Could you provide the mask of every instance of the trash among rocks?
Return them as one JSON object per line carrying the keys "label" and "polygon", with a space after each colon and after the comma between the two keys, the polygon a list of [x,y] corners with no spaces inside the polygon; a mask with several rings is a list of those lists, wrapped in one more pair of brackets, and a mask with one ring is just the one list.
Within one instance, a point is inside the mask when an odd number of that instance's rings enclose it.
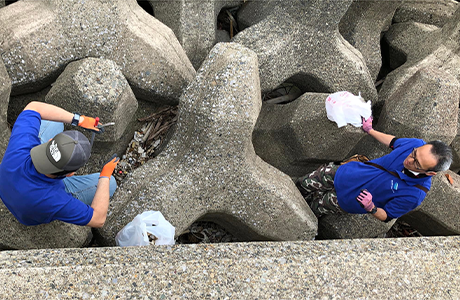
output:
{"label": "trash among rocks", "polygon": [[174,237],[175,233],[175,229],[164,217],[161,212],[155,211],[147,211],[138,215],[117,234],[115,240],[117,245],[122,247],[131,246],[163,245],[174,245],[175,243]]}
{"label": "trash among rocks", "polygon": [[452,178],[450,174],[445,174],[446,177],[451,185],[455,184],[454,183]]}
{"label": "trash among rocks", "polygon": [[239,32],[239,28],[236,20],[236,16],[237,12],[241,6],[242,5],[240,5],[233,7],[229,8],[225,8],[221,10],[217,17],[217,27],[219,30],[223,30],[227,31],[230,35],[230,39],[231,38]]}
{"label": "trash among rocks", "polygon": [[362,127],[362,117],[368,119],[372,114],[371,105],[371,101],[366,101],[362,98],[360,94],[356,96],[349,92],[345,91],[341,91],[329,95],[326,99],[325,104],[327,112],[327,116],[329,120],[336,122],[339,128],[347,125],[348,123],[356,127]]}
{"label": "trash among rocks", "polygon": [[161,146],[164,142],[168,131],[177,121],[178,106],[165,108],[147,117],[137,120],[144,123],[139,131],[136,131],[133,138],[128,147],[125,153],[121,158],[120,162],[115,169],[114,176],[117,181],[121,182],[127,174],[141,165],[150,159],[158,155]]}
{"label": "trash among rocks", "polygon": [[177,244],[185,244],[208,243],[219,243],[238,242],[239,240],[229,233],[219,225],[211,222],[198,221],[193,223],[186,231],[177,238]]}
{"label": "trash among rocks", "polygon": [[302,91],[297,87],[294,85],[290,83],[283,83],[278,87],[274,89],[274,90],[264,94],[261,100],[265,102],[265,103],[278,104],[283,104],[291,102],[296,99],[302,95]]}
{"label": "trash among rocks", "polygon": [[406,237],[422,237],[423,235],[413,228],[408,224],[402,221],[398,220],[395,223],[387,233],[384,238]]}

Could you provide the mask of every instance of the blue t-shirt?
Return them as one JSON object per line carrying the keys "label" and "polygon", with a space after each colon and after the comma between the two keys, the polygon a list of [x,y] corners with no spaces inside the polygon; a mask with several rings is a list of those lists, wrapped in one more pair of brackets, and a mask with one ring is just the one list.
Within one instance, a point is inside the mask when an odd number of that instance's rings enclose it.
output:
{"label": "blue t-shirt", "polygon": [[65,191],[65,186],[61,179],[51,179],[36,171],[31,159],[30,150],[41,143],[38,137],[41,120],[40,114],[31,110],[25,110],[18,117],[13,128],[9,143],[0,166],[0,197],[5,205],[21,224],[28,225],[36,225],[58,220],[79,225],[87,225],[93,216],[93,208],[73,197]]}
{"label": "blue t-shirt", "polygon": [[340,207],[347,212],[351,213],[362,214],[367,213],[359,204],[356,198],[360,193],[362,189],[367,189],[372,195],[375,206],[385,210],[389,218],[397,218],[414,209],[421,204],[426,195],[423,191],[413,185],[419,184],[425,187],[429,190],[431,185],[431,176],[416,178],[410,177],[402,173],[404,160],[409,156],[413,149],[422,146],[426,144],[422,139],[416,139],[401,138],[395,140],[393,146],[394,150],[389,154],[371,161],[382,166],[387,170],[397,172],[401,180],[387,172],[366,164],[358,162],[351,162],[341,166],[337,170],[334,180],[334,185],[337,195],[338,202]]}

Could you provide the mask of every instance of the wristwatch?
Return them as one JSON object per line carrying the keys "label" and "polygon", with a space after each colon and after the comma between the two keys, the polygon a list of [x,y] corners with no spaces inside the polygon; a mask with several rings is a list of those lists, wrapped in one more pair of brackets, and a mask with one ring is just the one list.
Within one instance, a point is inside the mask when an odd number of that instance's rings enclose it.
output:
{"label": "wristwatch", "polygon": [[375,205],[372,210],[367,213],[371,214],[375,214],[377,212],[377,208]]}
{"label": "wristwatch", "polygon": [[80,114],[76,113],[74,113],[73,120],[72,118],[71,125],[75,126],[78,126],[80,119]]}

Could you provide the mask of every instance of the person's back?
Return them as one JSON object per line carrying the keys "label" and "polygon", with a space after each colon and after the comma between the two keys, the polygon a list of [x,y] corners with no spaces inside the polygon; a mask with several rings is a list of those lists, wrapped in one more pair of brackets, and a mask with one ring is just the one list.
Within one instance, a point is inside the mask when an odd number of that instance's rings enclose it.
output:
{"label": "person's back", "polygon": [[[85,225],[91,220],[92,210],[89,206],[73,198],[65,192],[65,186],[61,179],[50,178],[36,171],[30,153],[31,149],[39,145],[38,130],[40,126],[40,115],[36,112],[29,109],[20,114],[13,129],[8,146],[0,166],[0,197],[5,205],[18,220],[25,225],[36,225],[50,222],[56,219],[79,225]],[[73,211],[79,214],[69,213]]]}
{"label": "person's back", "polygon": [[23,112],[19,115],[14,125],[8,146],[0,166],[0,198],[13,215],[24,225],[36,225],[58,220],[78,225],[87,225],[93,227],[102,227],[105,221],[110,197],[115,192],[116,183],[112,175],[119,159],[115,154],[104,166],[101,172],[79,176],[73,176],[77,170],[87,162],[91,153],[91,145],[87,138],[79,131],[64,131],[63,122],[95,132],[99,132],[96,119],[71,113],[54,105],[33,101],[27,105]]}

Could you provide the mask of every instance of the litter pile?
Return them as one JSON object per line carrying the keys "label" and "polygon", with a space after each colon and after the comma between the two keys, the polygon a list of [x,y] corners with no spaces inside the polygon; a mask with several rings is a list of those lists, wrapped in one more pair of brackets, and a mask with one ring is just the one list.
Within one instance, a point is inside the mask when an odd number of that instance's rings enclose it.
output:
{"label": "litter pile", "polygon": [[151,115],[137,120],[143,124],[140,130],[135,132],[134,137],[130,143],[125,153],[122,157],[115,170],[114,176],[119,184],[126,176],[130,172],[143,164],[150,159],[158,155],[166,138],[166,135],[169,130],[177,121],[178,106],[165,108]]}

